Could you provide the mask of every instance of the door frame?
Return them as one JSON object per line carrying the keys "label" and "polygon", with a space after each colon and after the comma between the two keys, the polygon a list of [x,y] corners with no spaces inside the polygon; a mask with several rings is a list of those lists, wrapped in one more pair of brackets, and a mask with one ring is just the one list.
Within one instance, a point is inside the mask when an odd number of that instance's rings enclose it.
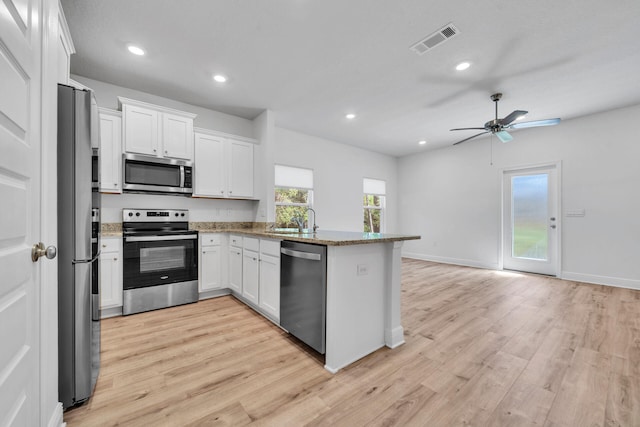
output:
{"label": "door frame", "polygon": [[[41,132],[39,144],[41,149],[40,168],[40,208],[43,213],[40,217],[38,226],[40,238],[47,246],[52,245],[58,248],[57,197],[57,87],[59,78],[58,45],[62,29],[67,27],[63,12],[56,1],[46,0],[41,3],[43,7],[42,11],[41,58],[42,63],[41,90],[40,120]],[[40,299],[38,308],[39,312],[40,332],[39,342],[40,348],[39,360],[40,378],[39,390],[40,396],[40,425],[58,426],[63,424],[63,408],[58,396],[58,257],[51,260],[39,260],[40,276],[38,280]]]}
{"label": "door frame", "polygon": [[504,270],[504,255],[505,251],[504,242],[505,203],[504,192],[505,191],[504,178],[505,174],[511,172],[517,172],[542,168],[555,168],[556,172],[556,208],[557,212],[556,217],[556,236],[554,248],[556,254],[555,267],[554,265],[555,274],[551,277],[561,277],[562,257],[562,236],[563,232],[562,215],[562,160],[512,166],[499,169],[499,177],[500,183],[499,185],[500,211],[498,227],[499,231],[498,256],[498,270]]}

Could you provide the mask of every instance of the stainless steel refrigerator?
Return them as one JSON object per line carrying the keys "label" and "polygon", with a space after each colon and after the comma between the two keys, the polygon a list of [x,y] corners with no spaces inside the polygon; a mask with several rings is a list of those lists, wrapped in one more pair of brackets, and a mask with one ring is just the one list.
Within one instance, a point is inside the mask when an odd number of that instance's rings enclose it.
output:
{"label": "stainless steel refrigerator", "polygon": [[98,279],[99,233],[99,193],[91,178],[98,175],[92,171],[98,164],[93,157],[92,141],[100,132],[95,128],[99,122],[96,103],[92,102],[93,92],[58,84],[58,146],[57,153],[58,183],[58,324],[59,368],[59,398],[65,409],[86,401],[91,395],[95,386],[99,370],[100,334],[100,296]]}

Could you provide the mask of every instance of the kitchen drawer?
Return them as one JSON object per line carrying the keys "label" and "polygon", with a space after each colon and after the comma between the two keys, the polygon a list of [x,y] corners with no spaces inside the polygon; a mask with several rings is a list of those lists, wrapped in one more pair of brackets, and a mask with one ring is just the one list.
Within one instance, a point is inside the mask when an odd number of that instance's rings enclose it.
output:
{"label": "kitchen drawer", "polygon": [[218,233],[205,233],[207,234],[202,234],[200,235],[201,239],[201,245],[202,247],[211,246],[217,246],[221,244],[221,235]]}
{"label": "kitchen drawer", "polygon": [[249,250],[257,252],[259,251],[259,239],[255,238],[248,237],[244,237],[243,240],[243,248]]}
{"label": "kitchen drawer", "polygon": [[106,253],[119,252],[121,246],[122,238],[118,237],[114,237],[104,238],[104,237],[100,239],[100,253]]}
{"label": "kitchen drawer", "polygon": [[243,245],[243,236],[233,235],[234,234],[230,235],[230,246],[238,247],[242,247]]}
{"label": "kitchen drawer", "polygon": [[277,257],[281,256],[280,255],[280,240],[270,240],[260,239],[260,253],[270,255]]}

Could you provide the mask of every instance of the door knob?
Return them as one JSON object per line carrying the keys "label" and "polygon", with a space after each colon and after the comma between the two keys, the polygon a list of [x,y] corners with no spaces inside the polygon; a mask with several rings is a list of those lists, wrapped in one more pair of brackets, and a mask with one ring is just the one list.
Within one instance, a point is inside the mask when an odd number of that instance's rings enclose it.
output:
{"label": "door knob", "polygon": [[34,244],[32,248],[31,256],[33,262],[38,262],[39,258],[44,256],[49,259],[55,258],[57,254],[57,250],[55,246],[49,246],[45,248],[44,244],[40,241],[38,244]]}

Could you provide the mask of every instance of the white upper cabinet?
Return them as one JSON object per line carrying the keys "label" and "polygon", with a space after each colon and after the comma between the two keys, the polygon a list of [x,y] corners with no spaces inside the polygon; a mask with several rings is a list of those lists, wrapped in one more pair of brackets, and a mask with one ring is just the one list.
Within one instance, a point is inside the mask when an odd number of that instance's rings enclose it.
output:
{"label": "white upper cabinet", "polygon": [[254,150],[255,140],[196,128],[194,136],[194,156],[195,170],[194,197],[250,199],[254,197]]}
{"label": "white upper cabinet", "polygon": [[119,101],[122,105],[123,119],[124,151],[128,153],[135,153],[161,157],[193,160],[193,120],[197,115],[120,97]]}
{"label": "white upper cabinet", "polygon": [[111,193],[122,193],[122,145],[121,138],[122,134],[121,123],[121,113],[117,111],[99,108],[100,126],[100,140],[99,163],[99,188],[100,192]]}
{"label": "white upper cabinet", "polygon": [[165,157],[193,160],[193,119],[186,117],[167,113],[162,114],[163,155]]}
{"label": "white upper cabinet", "polygon": [[242,198],[249,198],[253,197],[254,161],[254,148],[253,144],[232,139],[228,140],[230,155],[229,163],[230,165],[228,191],[229,197]]}
{"label": "white upper cabinet", "polygon": [[225,146],[226,142],[224,138],[196,132],[194,137],[195,179],[194,196],[207,197],[225,197],[227,188],[225,170]]}
{"label": "white upper cabinet", "polygon": [[125,123],[124,129],[125,151],[135,153],[153,155],[157,155],[159,142],[158,133],[158,120],[159,112],[131,105],[123,105],[122,109]]}

